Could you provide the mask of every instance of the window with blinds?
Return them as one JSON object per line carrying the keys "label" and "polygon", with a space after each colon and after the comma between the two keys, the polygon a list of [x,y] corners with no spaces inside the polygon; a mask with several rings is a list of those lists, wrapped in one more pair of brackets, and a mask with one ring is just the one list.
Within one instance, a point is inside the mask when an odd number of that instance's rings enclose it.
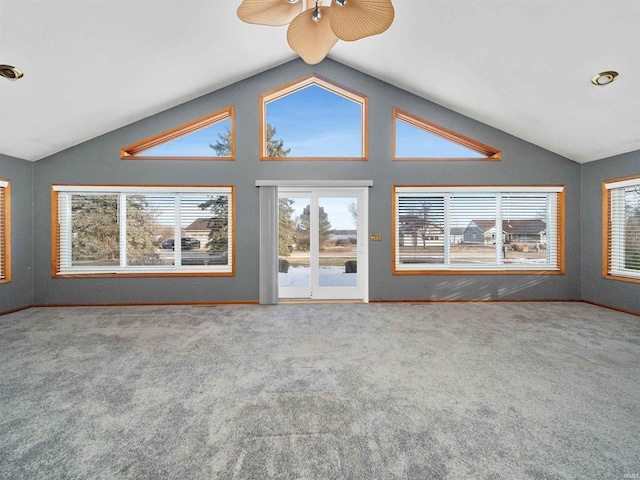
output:
{"label": "window with blinds", "polygon": [[620,280],[640,282],[640,176],[608,181],[603,182],[604,201],[603,216],[603,276]]}
{"label": "window with blinds", "polygon": [[435,273],[530,273],[563,273],[564,186],[446,187],[427,186],[417,187],[395,186],[394,191],[394,274]]}
{"label": "window with blinds", "polygon": [[10,185],[8,181],[0,179],[0,283],[5,283],[11,281],[10,242]]}
{"label": "window with blinds", "polygon": [[125,186],[76,186],[54,185],[55,232],[54,239],[55,275],[109,275],[116,274],[141,275],[234,275],[234,248],[233,187],[147,187]]}

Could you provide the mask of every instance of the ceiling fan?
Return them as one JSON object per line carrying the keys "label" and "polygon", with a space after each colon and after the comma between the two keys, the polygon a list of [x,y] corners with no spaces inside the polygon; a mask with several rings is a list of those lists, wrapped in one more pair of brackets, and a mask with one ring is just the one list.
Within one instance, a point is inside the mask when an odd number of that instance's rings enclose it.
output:
{"label": "ceiling fan", "polygon": [[387,30],[393,21],[395,13],[391,0],[330,0],[330,5],[323,5],[321,0],[243,0],[237,11],[238,18],[247,23],[274,26],[288,25],[287,40],[291,48],[308,64],[316,64],[322,61],[338,40],[353,41],[369,36],[379,34]]}

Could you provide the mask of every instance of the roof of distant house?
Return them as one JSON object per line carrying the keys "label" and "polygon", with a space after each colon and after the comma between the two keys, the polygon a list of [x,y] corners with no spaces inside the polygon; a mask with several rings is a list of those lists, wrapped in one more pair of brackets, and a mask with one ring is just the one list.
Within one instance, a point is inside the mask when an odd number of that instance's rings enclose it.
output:
{"label": "roof of distant house", "polygon": [[[546,222],[540,219],[528,219],[506,220],[503,219],[503,232],[510,234],[537,234],[546,229]],[[474,224],[483,232],[485,232],[495,227],[495,220],[472,220],[469,225]]]}
{"label": "roof of distant house", "polygon": [[211,228],[209,224],[210,218],[198,218],[187,227],[184,229],[187,231],[197,231],[210,230]]}

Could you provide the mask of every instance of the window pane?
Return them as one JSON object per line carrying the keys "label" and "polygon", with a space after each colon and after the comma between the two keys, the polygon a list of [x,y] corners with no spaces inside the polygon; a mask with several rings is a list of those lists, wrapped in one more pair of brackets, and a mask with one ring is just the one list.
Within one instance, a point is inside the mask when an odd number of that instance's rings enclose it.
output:
{"label": "window pane", "polygon": [[310,287],[310,205],[311,201],[309,197],[299,198],[287,198],[281,197],[279,201],[279,266],[278,281],[280,287]]}
{"label": "window pane", "polygon": [[399,262],[403,264],[441,264],[445,262],[444,255],[445,236],[444,232],[445,224],[444,220],[445,216],[444,206],[446,200],[441,196],[426,196],[417,195],[413,196],[403,196],[398,199],[398,221]]}
{"label": "window pane", "polygon": [[394,151],[394,160],[441,160],[446,159],[501,160],[501,154],[499,150],[412,114],[393,107],[394,119],[393,139]]}
{"label": "window pane", "polygon": [[363,157],[363,108],[361,104],[317,85],[313,84],[276,99],[266,104],[266,123],[264,127],[266,132],[266,157]]}
{"label": "window pane", "polygon": [[398,119],[396,119],[396,158],[476,158],[485,156],[475,151]]}
{"label": "window pane", "polygon": [[555,263],[555,245],[548,243],[547,223],[548,219],[548,196],[536,194],[503,194],[502,207],[503,253],[503,263],[508,264],[544,264],[551,260]]}
{"label": "window pane", "polygon": [[629,187],[625,189],[625,224],[624,228],[625,246],[624,259],[625,257],[625,268],[631,270],[639,272],[637,276],[640,276],[640,185],[635,187]]}
{"label": "window pane", "polygon": [[233,187],[185,187],[184,193],[179,193],[166,186],[132,188],[127,186],[95,187],[98,191],[84,191],[78,186],[52,186],[58,194],[55,223],[58,233],[54,240],[58,253],[55,259],[54,275],[88,274],[109,275],[121,273],[163,275],[192,273],[216,275],[233,274],[233,243],[231,237],[233,230],[232,205]]}
{"label": "window pane", "polygon": [[162,157],[231,157],[231,118],[227,119],[184,136],[175,139],[144,151],[139,156]]}
{"label": "window pane", "polygon": [[319,267],[318,278],[320,286],[357,286],[357,197],[321,197],[318,199]]}
{"label": "window pane", "polygon": [[119,247],[118,196],[114,194],[74,194],[71,196],[72,250],[71,261],[73,266],[118,266],[120,261]]}
{"label": "window pane", "polygon": [[622,186],[608,190],[610,208],[607,214],[610,227],[607,240],[608,264],[607,272],[615,276],[634,278],[640,278],[640,179],[637,179],[638,185],[631,184]]}
{"label": "window pane", "polygon": [[174,194],[135,194],[126,196],[127,265],[134,266],[161,265],[174,265],[174,252],[172,248],[162,248],[170,243],[174,236],[175,227],[175,206]]}
{"label": "window pane", "polygon": [[496,195],[468,194],[452,194],[450,212],[451,228],[462,229],[462,241],[451,245],[451,264],[496,264]]}
{"label": "window pane", "polygon": [[234,152],[234,107],[230,106],[223,109],[175,128],[125,147],[121,151],[121,158],[126,159],[144,158],[173,159],[195,158],[200,159],[232,159]]}
{"label": "window pane", "polygon": [[229,265],[229,251],[230,247],[229,236],[229,196],[225,194],[216,195],[204,194],[181,194],[180,199],[180,223],[182,234],[181,243],[181,265]]}
{"label": "window pane", "polygon": [[396,187],[396,223],[395,227],[396,257],[395,267],[397,272],[437,270],[459,271],[463,272],[468,270],[497,271],[526,269],[531,270],[561,270],[560,242],[559,238],[561,223],[560,196],[558,187],[539,187],[542,191],[532,191],[530,187],[521,187],[519,191],[513,192],[497,187],[495,192],[485,187],[451,187],[451,191],[444,191],[439,187]]}
{"label": "window pane", "polygon": [[612,229],[611,233],[610,260],[612,272],[628,276],[640,278],[640,185],[611,189],[612,204],[611,213],[611,221]]}

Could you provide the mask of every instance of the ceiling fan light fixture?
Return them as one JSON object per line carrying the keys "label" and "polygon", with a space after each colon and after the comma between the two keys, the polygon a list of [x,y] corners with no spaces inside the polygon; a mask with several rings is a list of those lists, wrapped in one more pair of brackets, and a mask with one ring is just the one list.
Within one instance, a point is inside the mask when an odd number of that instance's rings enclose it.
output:
{"label": "ceiling fan light fixture", "polygon": [[[237,16],[246,23],[274,26],[289,24],[287,40],[291,48],[307,63],[316,64],[323,60],[338,39],[352,41],[381,33],[388,29],[394,19],[395,12],[391,0],[331,0],[329,5],[322,6],[322,0],[243,0],[237,10]],[[306,10],[312,10],[310,16]]]}
{"label": "ceiling fan light fixture", "polygon": [[328,7],[317,6],[319,14],[318,19],[322,18],[322,21],[317,21],[314,14],[310,15],[308,10],[301,13],[291,22],[287,31],[287,40],[290,47],[307,63],[313,65],[322,61],[338,40],[331,29],[330,25],[331,9]]}
{"label": "ceiling fan light fixture", "polygon": [[22,71],[16,67],[11,65],[0,64],[0,76],[6,78],[10,80],[16,80],[22,78],[24,75]]}
{"label": "ceiling fan light fixture", "polygon": [[615,81],[619,74],[615,71],[606,71],[597,74],[592,77],[591,83],[597,86],[602,86],[607,85]]}

